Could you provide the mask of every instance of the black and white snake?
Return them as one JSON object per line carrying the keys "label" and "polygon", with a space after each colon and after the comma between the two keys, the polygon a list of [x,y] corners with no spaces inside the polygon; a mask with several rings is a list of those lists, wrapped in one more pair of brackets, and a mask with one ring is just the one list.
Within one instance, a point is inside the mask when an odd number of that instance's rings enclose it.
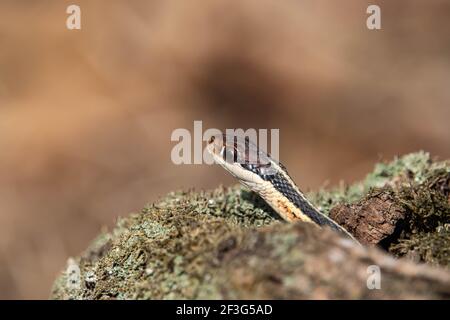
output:
{"label": "black and white snake", "polygon": [[321,227],[328,227],[345,235],[354,239],[350,233],[330,218],[319,211],[302,193],[288,173],[285,167],[280,163],[271,158],[270,155],[260,149],[246,137],[245,138],[235,135],[220,134],[211,137],[208,142],[207,149],[217,163],[239,180],[239,182],[262,197],[283,219],[289,222],[303,221],[313,223]]}

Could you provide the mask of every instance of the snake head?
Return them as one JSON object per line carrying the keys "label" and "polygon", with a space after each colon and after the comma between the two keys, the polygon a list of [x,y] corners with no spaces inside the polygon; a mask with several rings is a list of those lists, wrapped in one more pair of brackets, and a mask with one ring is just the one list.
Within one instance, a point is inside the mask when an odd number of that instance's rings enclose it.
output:
{"label": "snake head", "polygon": [[207,149],[216,162],[238,179],[241,183],[246,184],[254,183],[266,176],[276,173],[276,166],[274,166],[274,160],[266,153],[258,148],[258,146],[251,141],[248,136],[243,137],[236,135],[219,134],[211,137],[208,142]]}

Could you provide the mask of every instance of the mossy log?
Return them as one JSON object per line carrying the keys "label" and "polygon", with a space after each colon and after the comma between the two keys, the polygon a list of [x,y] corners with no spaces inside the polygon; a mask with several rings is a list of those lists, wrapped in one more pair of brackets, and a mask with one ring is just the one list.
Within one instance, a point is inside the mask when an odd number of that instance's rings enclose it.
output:
{"label": "mossy log", "polygon": [[[379,164],[363,182],[309,194],[312,200],[325,214],[330,213],[366,245],[361,246],[327,229],[322,229],[307,223],[288,224],[278,219],[275,213],[256,195],[241,187],[221,188],[208,192],[175,192],[136,213],[120,219],[112,231],[102,233],[81,256],[70,259],[68,267],[56,280],[51,295],[52,299],[261,299],[295,299],[334,298],[339,299],[450,298],[449,243],[450,208],[449,189],[450,167],[447,162],[432,162],[427,153],[416,153],[398,159],[388,164]],[[379,273],[380,287],[371,287],[373,266]]]}

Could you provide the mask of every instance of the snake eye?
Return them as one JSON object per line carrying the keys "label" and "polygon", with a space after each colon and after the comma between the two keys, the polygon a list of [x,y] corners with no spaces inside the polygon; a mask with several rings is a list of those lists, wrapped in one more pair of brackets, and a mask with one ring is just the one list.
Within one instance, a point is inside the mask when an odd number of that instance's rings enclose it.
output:
{"label": "snake eye", "polygon": [[211,136],[208,141],[208,144],[212,144],[215,140],[215,136]]}
{"label": "snake eye", "polygon": [[222,157],[226,162],[231,163],[237,162],[237,152],[232,148],[223,147],[221,154]]}

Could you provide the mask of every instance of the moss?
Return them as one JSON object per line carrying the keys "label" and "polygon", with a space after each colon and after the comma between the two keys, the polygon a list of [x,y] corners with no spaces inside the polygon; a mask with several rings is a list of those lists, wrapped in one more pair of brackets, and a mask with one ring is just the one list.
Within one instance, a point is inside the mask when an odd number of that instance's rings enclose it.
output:
{"label": "moss", "polygon": [[214,268],[207,267],[216,260],[215,251],[225,239],[231,238],[238,242],[245,229],[267,225],[275,221],[274,214],[257,196],[239,186],[226,189],[222,187],[209,192],[174,192],[152,205],[147,205],[141,212],[118,220],[117,225],[111,232],[104,233],[96,239],[84,255],[78,260],[82,279],[88,273],[94,274],[95,282],[90,289],[83,283],[78,290],[66,290],[64,274],[55,284],[53,294],[54,298],[87,299],[104,299],[115,298],[124,299],[147,298],[168,299],[184,297],[196,297],[206,292],[214,296],[214,289],[208,289],[208,284],[205,279],[205,274],[214,273]]}
{"label": "moss", "polygon": [[332,208],[339,204],[347,204],[355,202],[359,200],[363,197],[364,193],[363,183],[356,183],[351,185],[347,185],[342,182],[338,187],[334,187],[329,189],[323,189],[323,188],[316,192],[310,192],[307,197],[312,201],[321,212],[328,215]]}
{"label": "moss", "polygon": [[436,228],[435,232],[431,232],[427,233],[423,232],[414,234],[408,238],[401,239],[395,244],[390,247],[390,251],[397,256],[406,256],[417,262],[423,261],[433,265],[450,266],[450,224],[444,225]]}
{"label": "moss", "polygon": [[375,165],[374,170],[370,173],[362,181],[348,185],[342,182],[339,186],[326,189],[322,189],[317,192],[312,192],[308,195],[313,203],[326,214],[334,207],[339,204],[348,204],[356,202],[360,200],[373,189],[390,186],[395,189],[412,184],[419,184],[424,183],[427,178],[435,172],[441,170],[449,172],[450,166],[447,161],[433,161],[428,153],[421,151],[420,152],[408,154],[397,158],[390,162],[382,162]]}
{"label": "moss", "polygon": [[430,172],[423,182],[409,186],[403,186],[398,190],[397,195],[398,199],[406,207],[408,214],[407,221],[408,225],[406,229],[410,233],[428,232],[432,232],[438,227],[444,224],[450,223],[450,203],[449,199],[450,189],[450,172],[446,169],[438,169],[433,172]]}
{"label": "moss", "polygon": [[364,182],[364,189],[367,190],[371,188],[380,188],[388,184],[393,185],[397,181],[411,180],[417,183],[422,183],[429,172],[433,170],[436,165],[431,160],[429,153],[421,151],[422,152],[412,153],[395,159],[388,163],[380,163],[376,164],[373,172],[368,174]]}
{"label": "moss", "polygon": [[362,181],[349,186],[341,185],[330,190],[322,190],[313,196],[313,200],[325,213],[340,204],[364,204],[371,200],[379,194],[384,194],[390,198],[395,206],[405,213],[405,217],[400,222],[395,234],[389,238],[388,250],[397,257],[408,256],[418,261],[450,267],[448,259],[449,242],[448,233],[438,231],[450,223],[450,166],[448,161],[432,161],[428,153],[418,152],[394,159],[391,163],[377,163],[373,171]]}
{"label": "moss", "polygon": [[[276,214],[258,196],[242,187],[235,186],[228,188],[220,187],[211,191],[186,191],[172,192],[155,203],[145,206],[142,211],[119,219],[114,229],[108,232],[104,230],[81,256],[70,262],[79,267],[82,281],[76,286],[68,286],[69,274],[65,272],[56,280],[52,292],[53,299],[154,299],[243,297],[238,293],[228,292],[224,295],[223,288],[227,288],[230,274],[255,280],[256,275],[249,275],[241,265],[235,271],[231,266],[226,277],[221,260],[237,247],[244,253],[248,250],[257,250],[259,241],[264,238],[258,258],[237,258],[258,269],[282,269],[289,273],[295,268],[301,267],[307,258],[304,250],[299,250],[299,233],[291,231],[290,226],[280,222]],[[390,250],[399,257],[412,252],[418,253],[420,259],[431,263],[448,264],[448,230],[446,226],[449,214],[445,183],[449,172],[448,163],[431,161],[428,154],[421,152],[396,159],[390,163],[377,165],[364,181],[347,186],[343,184],[333,189],[310,194],[312,201],[326,213],[338,203],[350,203],[361,199],[375,187],[389,188],[408,211],[409,226]],[[287,273],[280,281],[287,284],[296,282]],[[264,230],[268,225],[273,232],[268,236],[254,231]],[[309,260],[316,249],[316,244],[307,243],[305,249],[310,245]]]}
{"label": "moss", "polygon": [[397,242],[391,245],[389,250],[397,256],[401,256],[405,255],[410,256],[417,260],[433,264],[438,264],[450,267],[449,253],[450,243],[450,234],[449,230],[450,222],[450,172],[449,168],[438,168],[433,171],[429,171],[423,178],[420,183],[414,183],[409,186],[402,186],[396,192],[396,196],[399,202],[404,206],[406,214],[404,226]]}

